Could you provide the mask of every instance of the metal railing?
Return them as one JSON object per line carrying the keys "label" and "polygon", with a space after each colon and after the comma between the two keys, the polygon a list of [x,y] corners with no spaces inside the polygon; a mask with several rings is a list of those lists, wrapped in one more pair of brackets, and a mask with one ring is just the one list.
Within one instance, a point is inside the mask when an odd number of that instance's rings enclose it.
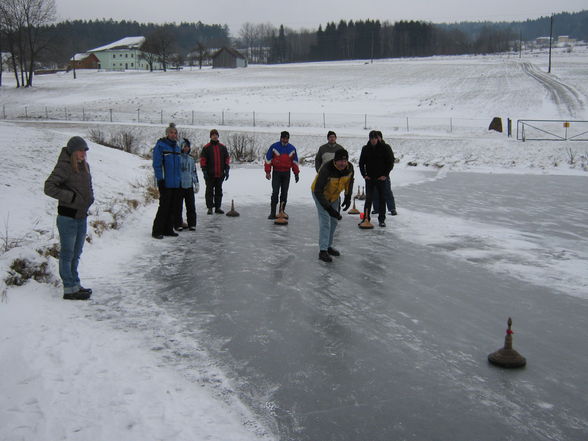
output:
{"label": "metal railing", "polygon": [[360,128],[365,130],[376,129],[392,133],[460,133],[479,134],[487,129],[487,125],[491,118],[465,118],[418,116],[405,117],[379,114],[367,114],[303,112],[239,112],[223,110],[206,112],[194,111],[159,110],[143,108],[130,109],[102,108],[75,106],[62,106],[56,107],[28,105],[24,106],[12,106],[2,105],[0,117],[4,119],[19,119],[43,121],[70,121],[145,124],[166,124],[171,121],[181,125],[204,126],[261,127],[271,128],[276,127],[306,127],[332,129],[343,128]]}
{"label": "metal railing", "polygon": [[553,141],[588,141],[588,121],[580,120],[517,120],[517,140],[525,141],[530,140]]}

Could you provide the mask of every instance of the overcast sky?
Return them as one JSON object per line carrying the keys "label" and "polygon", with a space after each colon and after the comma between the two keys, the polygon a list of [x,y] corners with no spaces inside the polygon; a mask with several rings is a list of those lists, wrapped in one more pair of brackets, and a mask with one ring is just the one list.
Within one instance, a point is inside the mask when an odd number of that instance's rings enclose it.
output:
{"label": "overcast sky", "polygon": [[575,12],[588,8],[588,2],[584,0],[405,0],[217,0],[210,1],[196,0],[95,0],[56,0],[58,19],[99,19],[104,18],[123,19],[159,23],[163,22],[200,21],[207,24],[228,24],[233,36],[237,36],[242,24],[246,22],[257,23],[270,22],[278,28],[280,24],[295,29],[307,28],[312,30],[329,21],[367,19],[378,19],[391,22],[406,19],[431,21],[435,23],[463,21],[516,21],[536,18],[564,11]]}

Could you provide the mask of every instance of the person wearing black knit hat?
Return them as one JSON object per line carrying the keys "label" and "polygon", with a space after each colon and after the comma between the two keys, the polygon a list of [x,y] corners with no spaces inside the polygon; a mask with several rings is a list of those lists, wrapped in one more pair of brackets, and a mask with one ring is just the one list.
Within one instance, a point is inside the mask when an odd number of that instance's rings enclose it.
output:
{"label": "person wearing black knit hat", "polygon": [[321,166],[326,163],[332,160],[336,151],[344,148],[337,143],[337,134],[333,131],[329,131],[327,135],[327,143],[320,146],[317,153],[315,157],[315,168],[318,173]]}
{"label": "person wearing black knit hat", "polygon": [[394,164],[394,159],[390,146],[380,141],[378,135],[377,131],[373,130],[369,132],[369,141],[361,150],[359,165],[360,172],[365,180],[366,202],[365,200],[364,212],[368,221],[372,219],[370,215],[374,193],[374,189],[378,189],[379,207],[379,212],[378,219],[380,227],[385,227],[386,209],[385,201],[386,187],[386,181]]}
{"label": "person wearing black knit hat", "polygon": [[[394,195],[391,188],[391,184],[390,177],[388,177],[385,182],[385,186],[386,190],[385,199],[388,210],[390,215],[395,216],[397,215],[396,206]],[[379,213],[379,196],[377,188],[374,191],[374,195],[372,201],[373,206],[372,210],[372,214]],[[377,131],[378,139],[380,142],[388,146],[390,145],[384,141],[382,131]],[[394,152],[390,146],[390,150],[392,153],[392,169],[394,166],[395,161]]]}
{"label": "person wearing black knit hat", "polygon": [[266,179],[271,180],[272,188],[272,193],[270,201],[270,213],[267,219],[276,219],[276,211],[278,207],[278,198],[280,203],[280,207],[283,211],[287,201],[291,175],[291,170],[294,174],[295,182],[299,183],[299,174],[300,172],[296,147],[289,142],[290,134],[286,131],[282,131],[280,135],[280,141],[276,142],[270,146],[265,156],[265,161],[264,168]]}
{"label": "person wearing black knit hat", "polygon": [[[325,262],[332,262],[332,256],[340,256],[340,252],[333,247],[334,234],[338,223],[342,218],[340,210],[346,211],[350,207],[354,180],[354,171],[353,166],[349,161],[349,156],[347,151],[341,148],[334,153],[333,159],[323,165],[320,169],[311,186],[313,198],[316,204],[319,221],[319,259]],[[343,190],[345,194],[343,206],[340,206],[340,194]]]}
{"label": "person wearing black knit hat", "polygon": [[210,130],[210,142],[203,147],[200,153],[200,164],[206,185],[205,198],[207,209],[207,214],[212,215],[213,211],[218,214],[224,214],[224,210],[221,209],[223,194],[222,186],[224,181],[229,180],[230,160],[230,156],[227,147],[219,141],[219,132],[215,129]]}

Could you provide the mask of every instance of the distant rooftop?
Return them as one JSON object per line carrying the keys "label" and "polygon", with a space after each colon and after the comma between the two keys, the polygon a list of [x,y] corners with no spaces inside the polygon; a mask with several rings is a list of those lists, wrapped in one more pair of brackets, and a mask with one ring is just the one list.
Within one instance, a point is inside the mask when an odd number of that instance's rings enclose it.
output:
{"label": "distant rooftop", "polygon": [[145,37],[141,36],[137,36],[133,37],[127,37],[106,45],[89,50],[88,52],[96,52],[113,49],[126,49],[139,48],[145,42]]}

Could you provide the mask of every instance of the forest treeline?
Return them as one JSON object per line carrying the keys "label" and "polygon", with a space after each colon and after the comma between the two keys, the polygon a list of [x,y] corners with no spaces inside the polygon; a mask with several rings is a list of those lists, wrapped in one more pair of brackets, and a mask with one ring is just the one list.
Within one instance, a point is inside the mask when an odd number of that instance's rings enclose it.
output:
{"label": "forest treeline", "polygon": [[[522,22],[468,22],[449,24],[437,24],[421,21],[401,21],[393,23],[379,20],[343,20],[329,23],[314,30],[295,30],[267,23],[256,24],[245,23],[233,37],[227,25],[196,23],[145,24],[134,21],[96,20],[73,20],[56,23],[40,20],[34,27],[35,52],[19,48],[19,42],[31,24],[18,25],[6,19],[0,21],[0,50],[14,54],[9,67],[18,68],[17,61],[21,63],[21,72],[30,71],[31,80],[23,77],[22,83],[28,85],[32,79],[33,59],[36,67],[52,68],[65,66],[74,54],[107,44],[128,36],[146,36],[148,43],[157,37],[165,36],[167,49],[179,66],[210,55],[210,49],[231,46],[241,49],[252,63],[276,63],[352,59],[370,59],[420,56],[494,53],[518,49],[519,41],[530,41],[541,36],[549,36],[550,16]],[[554,37],[565,35],[578,40],[588,40],[588,10],[575,13],[562,12],[554,15]],[[55,0],[35,0],[52,6]],[[19,4],[16,0],[6,0],[6,5]]]}
{"label": "forest treeline", "polygon": [[[115,41],[126,36],[148,36],[159,30],[165,30],[174,37],[174,51],[184,56],[200,47],[215,48],[230,45],[246,50],[250,62],[262,62],[273,63],[349,59],[361,59],[502,52],[516,49],[520,38],[525,41],[549,35],[550,17],[543,17],[521,22],[467,22],[451,24],[436,24],[420,21],[401,21],[394,23],[377,20],[366,20],[330,22],[316,30],[295,30],[269,24],[244,24],[235,37],[231,37],[228,25],[196,23],[164,24],[145,24],[132,21],[96,20],[72,20],[46,26],[44,31],[52,37],[44,58],[61,64],[74,54]],[[566,35],[579,40],[588,40],[588,10],[576,13],[559,13],[554,16],[554,35]]]}

